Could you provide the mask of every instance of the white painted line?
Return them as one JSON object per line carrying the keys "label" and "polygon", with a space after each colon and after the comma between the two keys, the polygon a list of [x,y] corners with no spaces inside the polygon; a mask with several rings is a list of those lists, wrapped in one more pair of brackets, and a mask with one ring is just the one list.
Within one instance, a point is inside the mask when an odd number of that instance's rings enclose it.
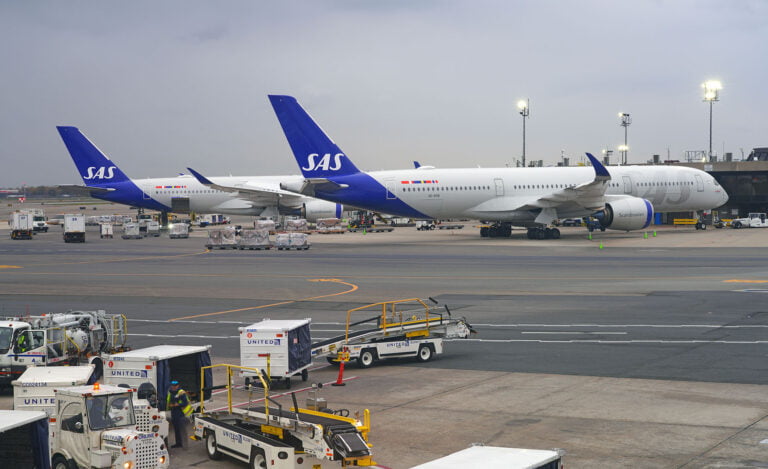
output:
{"label": "white painted line", "polygon": [[584,339],[562,340],[547,340],[525,339],[451,339],[446,341],[452,342],[456,341],[473,342],[502,343],[561,343],[584,344],[717,344],[740,345],[759,345],[768,344],[767,340],[753,341],[732,341],[710,340],[612,340]]}
{"label": "white painted line", "polygon": [[636,327],[657,328],[712,328],[735,329],[768,328],[768,325],[728,325],[706,324],[683,324],[679,325],[671,324],[479,324],[473,323],[472,327],[509,327],[513,328],[524,327],[550,327],[554,328],[558,327],[563,328],[578,327],[591,328],[632,328]]}
{"label": "white painted line", "polygon": [[520,334],[545,334],[549,335],[554,334],[581,334],[588,335],[592,334],[597,335],[627,335],[627,332],[613,332],[587,331],[521,331]]}

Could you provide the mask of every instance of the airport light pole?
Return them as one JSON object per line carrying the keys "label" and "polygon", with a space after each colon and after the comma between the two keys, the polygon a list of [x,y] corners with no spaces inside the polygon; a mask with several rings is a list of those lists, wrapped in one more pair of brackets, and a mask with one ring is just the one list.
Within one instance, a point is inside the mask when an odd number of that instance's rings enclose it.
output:
{"label": "airport light pole", "polygon": [[624,128],[624,144],[618,148],[622,151],[622,165],[627,165],[627,153],[629,149],[627,139],[628,128],[631,123],[631,117],[629,113],[620,112],[618,115],[620,117],[621,121],[620,125]]}
{"label": "airport light pole", "polygon": [[525,167],[526,165],[526,120],[529,116],[530,110],[529,103],[530,105],[529,99],[524,100],[519,100],[517,104],[518,109],[520,109],[520,114],[522,117],[523,131],[522,162],[522,166]]}
{"label": "airport light pole", "polygon": [[702,84],[704,92],[704,101],[709,103],[709,145],[708,160],[712,162],[712,129],[713,103],[719,101],[719,92],[722,88],[721,82],[716,80],[709,80]]}

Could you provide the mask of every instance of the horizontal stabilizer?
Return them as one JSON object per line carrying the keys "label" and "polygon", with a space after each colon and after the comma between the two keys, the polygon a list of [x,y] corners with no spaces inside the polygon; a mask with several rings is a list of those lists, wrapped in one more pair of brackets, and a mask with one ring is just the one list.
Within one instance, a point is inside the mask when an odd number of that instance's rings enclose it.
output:
{"label": "horizontal stabilizer", "polygon": [[67,190],[72,192],[76,192],[77,194],[88,195],[92,193],[100,193],[102,194],[112,192],[116,190],[115,188],[107,187],[88,186],[78,185],[57,185],[58,188]]}

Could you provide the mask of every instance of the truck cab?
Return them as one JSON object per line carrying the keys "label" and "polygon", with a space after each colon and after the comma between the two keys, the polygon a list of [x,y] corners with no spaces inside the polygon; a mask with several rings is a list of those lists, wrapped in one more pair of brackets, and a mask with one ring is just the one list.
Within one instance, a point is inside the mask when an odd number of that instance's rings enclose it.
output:
{"label": "truck cab", "polygon": [[165,468],[169,467],[168,449],[158,433],[136,431],[136,421],[132,401],[132,390],[113,386],[96,384],[92,386],[80,386],[56,389],[56,411],[50,420],[50,442],[52,450],[52,469],[97,468],[125,468],[136,469]]}

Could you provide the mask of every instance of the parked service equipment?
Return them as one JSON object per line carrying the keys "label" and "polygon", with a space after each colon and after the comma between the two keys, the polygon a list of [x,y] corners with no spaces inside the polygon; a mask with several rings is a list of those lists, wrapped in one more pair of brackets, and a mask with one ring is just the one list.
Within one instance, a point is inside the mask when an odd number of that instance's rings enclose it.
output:
{"label": "parked service equipment", "polygon": [[[240,338],[240,358],[242,366],[261,370],[266,379],[270,381],[283,381],[286,388],[291,388],[291,377],[300,373],[303,382],[308,379],[308,369],[312,362],[312,348],[310,328],[311,319],[295,320],[276,320],[266,319],[248,326],[239,328]],[[245,377],[245,382],[247,386],[255,376],[252,372],[243,371],[241,375]]]}
{"label": "parked service equipment", "polygon": [[30,367],[16,380],[12,382],[13,388],[13,410],[33,410],[45,412],[49,416],[55,412],[55,388],[60,388],[92,384],[96,381],[93,375],[95,365],[57,367]]}
{"label": "parked service equipment", "polygon": [[411,469],[462,469],[474,467],[481,467],[485,469],[563,469],[562,452],[555,450],[542,450],[475,445],[441,458],[412,467]]}
{"label": "parked service equipment", "polygon": [[169,226],[169,238],[174,239],[184,239],[189,238],[189,226],[187,223],[183,223],[179,222],[180,223],[174,223]]}
{"label": "parked service equipment", "polygon": [[81,214],[66,214],[64,217],[64,229],[63,238],[66,243],[74,242],[78,242],[82,243],[85,242],[85,217]]}
{"label": "parked service equipment", "polygon": [[285,221],[285,227],[286,231],[295,232],[308,232],[309,230],[308,224],[306,219],[298,218],[300,219],[289,219]]}
{"label": "parked service equipment", "polygon": [[124,239],[140,239],[144,236],[141,235],[140,226],[138,223],[125,223],[123,226],[123,233],[121,237]]}
{"label": "parked service equipment", "polygon": [[38,208],[36,209],[32,209],[28,211],[32,215],[33,221],[33,232],[48,232],[47,218],[45,215],[44,210]]}
{"label": "parked service equipment", "polygon": [[[443,338],[467,338],[473,331],[466,318],[453,318],[447,307],[440,308],[432,307],[425,301],[417,298],[382,302],[352,309],[347,312],[347,320],[345,334],[312,344],[312,353],[314,357],[325,357],[332,363],[355,360],[362,369],[374,365],[376,361],[391,358],[416,357],[419,361],[426,362],[443,353]],[[368,313],[375,309],[381,310],[379,315],[352,322],[352,314]],[[361,329],[352,329],[358,325]]]}
{"label": "parked service equipment", "polygon": [[343,234],[346,230],[341,219],[337,218],[326,218],[322,219],[318,219],[316,223],[317,233],[328,234],[334,233]]}
{"label": "parked service equipment", "polygon": [[[170,381],[175,380],[179,381],[181,388],[186,391],[194,406],[199,399],[196,390],[201,388],[201,377],[200,370],[211,363],[210,353],[211,345],[197,346],[160,345],[114,354],[106,354],[102,356],[104,367],[104,382],[113,385],[125,384],[133,388],[140,389],[142,384],[149,383],[157,390],[158,406],[160,410],[166,410],[166,396],[170,387]],[[204,376],[206,392],[204,399],[210,399],[211,393],[209,387],[213,377],[209,375]]]}
{"label": "parked service equipment", "polygon": [[237,243],[235,227],[228,227],[223,229],[210,230],[207,244],[205,246],[209,249],[237,249]]}
{"label": "parked service equipment", "polygon": [[[195,416],[195,438],[204,440],[207,454],[212,459],[217,460],[226,455],[249,464],[250,468],[290,469],[365,466],[375,466],[367,439],[370,428],[370,415],[368,409],[363,410],[363,421],[326,412],[322,412],[299,408],[296,399],[292,393],[294,408],[284,410],[281,405],[269,397],[267,381],[262,377],[258,380],[263,383],[264,397],[264,406],[251,406],[250,401],[245,409],[233,407],[233,387],[231,381],[226,384],[228,407],[224,411],[206,411],[203,407],[200,414]],[[260,370],[230,365],[214,365],[227,368],[227,376],[231,377],[238,370],[251,372],[260,377]]]}
{"label": "parked service equipment", "polygon": [[150,237],[160,237],[160,225],[158,221],[153,220],[149,220],[146,224],[145,236]]}
{"label": "parked service equipment", "polygon": [[257,250],[270,249],[272,245],[269,236],[269,231],[266,229],[260,228],[262,229],[242,229],[239,237],[237,243],[239,249]]}
{"label": "parked service equipment", "polygon": [[264,229],[268,230],[269,234],[275,234],[276,226],[275,222],[273,220],[266,219],[262,220],[254,220],[254,229]]}
{"label": "parked service equipment", "polygon": [[289,250],[293,249],[298,250],[308,250],[311,245],[309,241],[307,233],[290,232],[292,233],[280,233],[276,235],[275,242],[275,247],[279,250]]}
{"label": "parked service equipment", "polygon": [[768,220],[766,217],[766,213],[749,213],[748,218],[742,218],[732,219],[731,224],[732,228],[736,229],[745,228],[763,228],[768,227]]}
{"label": "parked service equipment", "polygon": [[107,238],[113,238],[114,232],[113,225],[109,223],[101,223],[100,226],[100,236],[102,239]]}
{"label": "parked service equipment", "polygon": [[12,213],[9,222],[11,230],[11,239],[21,240],[22,239],[32,239],[34,227],[33,224],[33,217],[30,213],[17,211]]}
{"label": "parked service equipment", "polygon": [[101,376],[102,364],[99,354],[117,352],[127,350],[127,320],[123,314],[109,314],[102,310],[95,311],[69,311],[65,313],[51,313],[39,316],[0,317],[0,386],[7,386],[24,372],[28,366],[75,365],[85,363],[93,363],[96,367],[97,378]]}
{"label": "parked service equipment", "polygon": [[47,469],[51,468],[48,422],[48,417],[45,412],[35,411],[20,411],[0,410],[0,455],[3,467],[22,469],[26,468]]}
{"label": "parked service equipment", "polygon": [[56,389],[56,412],[50,420],[50,441],[52,450],[52,464],[54,469],[87,468],[144,469],[169,468],[168,450],[165,443],[158,433],[137,431],[132,401],[133,390],[96,383],[91,386],[81,386]]}

